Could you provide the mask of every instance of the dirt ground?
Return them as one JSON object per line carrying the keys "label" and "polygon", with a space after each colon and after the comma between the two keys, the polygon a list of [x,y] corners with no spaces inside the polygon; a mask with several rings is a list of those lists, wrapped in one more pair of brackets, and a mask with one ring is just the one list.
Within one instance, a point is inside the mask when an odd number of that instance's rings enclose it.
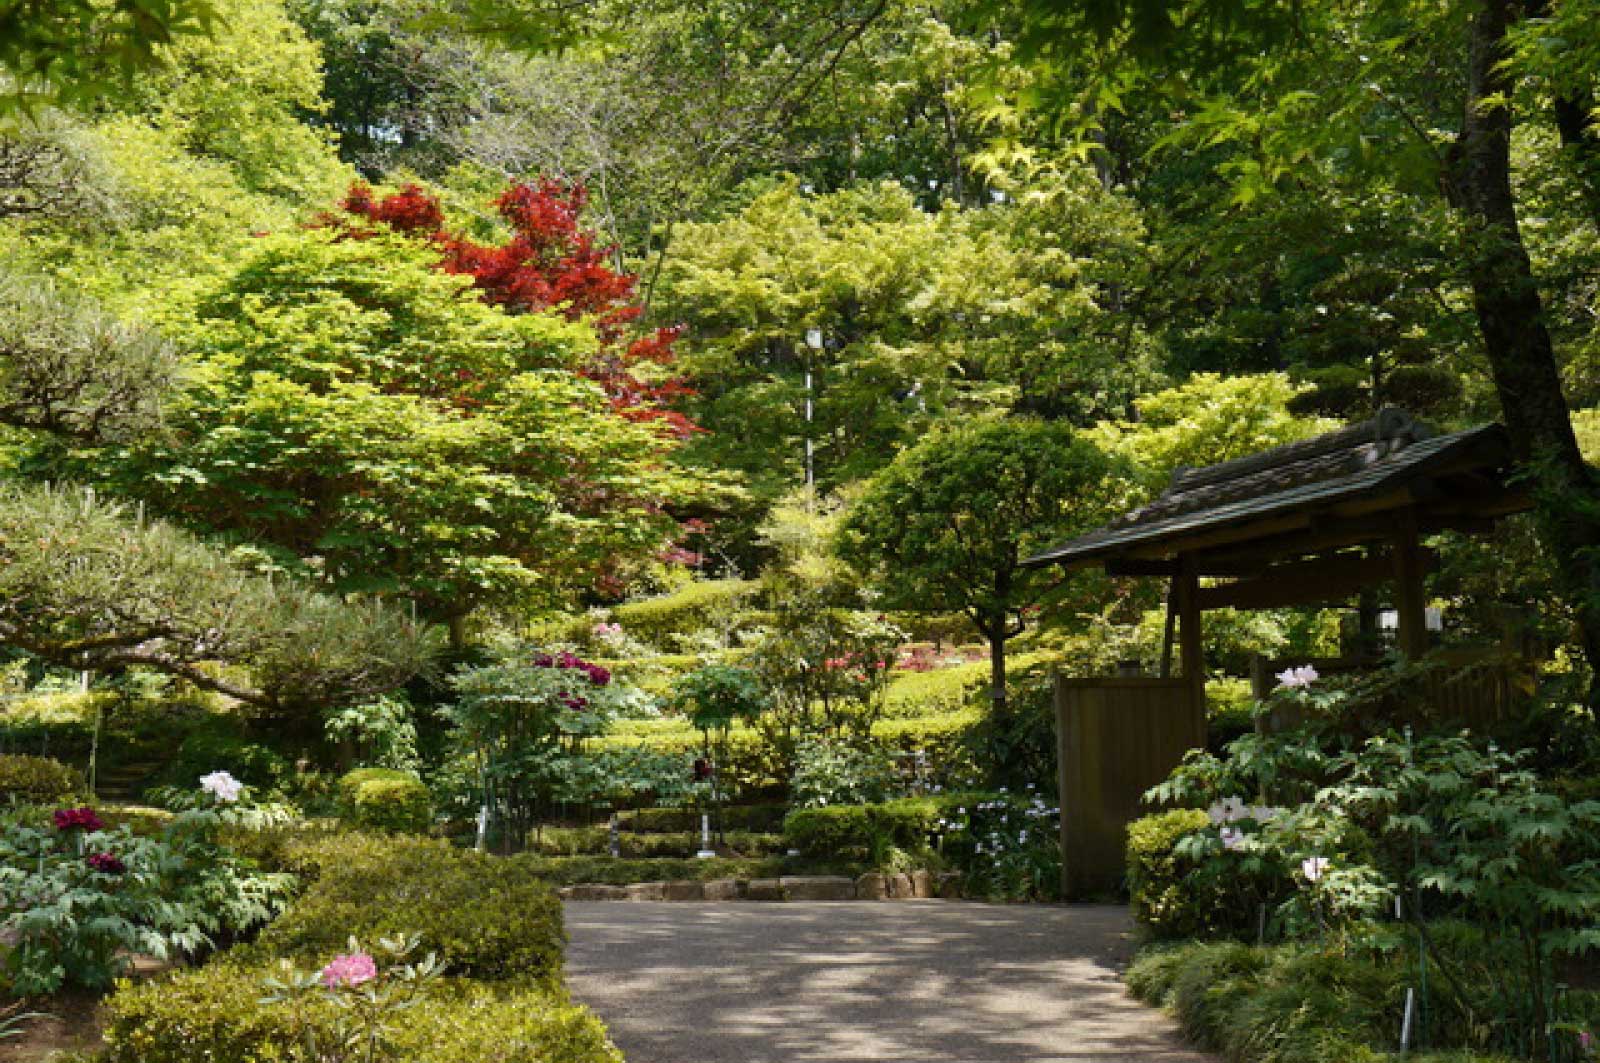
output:
{"label": "dirt ground", "polygon": [[45,1017],[26,1021],[19,1036],[0,1041],[0,1060],[4,1063],[39,1063],[61,1053],[92,1051],[99,1046],[103,1018],[99,995],[78,993],[59,995],[44,1001],[36,1002],[23,1010],[43,1012]]}

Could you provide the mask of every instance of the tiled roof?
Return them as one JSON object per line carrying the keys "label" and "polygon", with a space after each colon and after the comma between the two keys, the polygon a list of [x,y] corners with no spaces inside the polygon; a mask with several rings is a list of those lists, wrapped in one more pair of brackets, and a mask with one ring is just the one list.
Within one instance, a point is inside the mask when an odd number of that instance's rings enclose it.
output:
{"label": "tiled roof", "polygon": [[[1155,500],[1097,530],[1029,558],[1024,564],[1076,563],[1115,555],[1135,546],[1146,547],[1218,526],[1282,516],[1297,510],[1314,509],[1388,491],[1427,474],[1466,450],[1483,447],[1489,454],[1510,456],[1504,428],[1492,424],[1439,436],[1401,410],[1387,408],[1370,421],[1240,459],[1198,469],[1179,469],[1165,492]],[[1486,463],[1486,469],[1498,472],[1504,458]]]}

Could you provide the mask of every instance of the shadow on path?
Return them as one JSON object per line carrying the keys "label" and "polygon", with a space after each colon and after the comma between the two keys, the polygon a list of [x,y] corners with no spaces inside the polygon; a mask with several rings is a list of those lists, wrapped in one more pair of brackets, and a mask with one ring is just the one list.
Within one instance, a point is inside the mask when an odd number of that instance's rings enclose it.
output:
{"label": "shadow on path", "polygon": [[999,906],[957,901],[879,903],[567,903],[568,978],[574,997],[598,1012],[630,1063],[750,1063],[914,1061],[921,1063],[1108,1063],[1126,1060],[1202,1063],[1212,1058],[1184,1048],[1170,1019],[1128,997],[1117,975],[1129,952],[1126,909],[1110,906]]}

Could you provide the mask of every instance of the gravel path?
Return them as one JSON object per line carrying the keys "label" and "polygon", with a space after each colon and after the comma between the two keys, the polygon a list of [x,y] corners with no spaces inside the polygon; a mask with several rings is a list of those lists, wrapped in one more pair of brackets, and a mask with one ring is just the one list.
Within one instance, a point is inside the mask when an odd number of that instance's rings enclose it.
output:
{"label": "gravel path", "polygon": [[916,1061],[920,1063],[1108,1063],[1141,1059],[1161,1063],[1207,1063],[1211,1057],[1183,1048],[1172,1020],[1128,997],[1117,975],[1129,952],[1126,909],[1112,906],[1004,906],[944,901],[884,903],[731,903],[567,902],[568,979],[574,996],[598,1012],[630,1063],[763,1063]]}

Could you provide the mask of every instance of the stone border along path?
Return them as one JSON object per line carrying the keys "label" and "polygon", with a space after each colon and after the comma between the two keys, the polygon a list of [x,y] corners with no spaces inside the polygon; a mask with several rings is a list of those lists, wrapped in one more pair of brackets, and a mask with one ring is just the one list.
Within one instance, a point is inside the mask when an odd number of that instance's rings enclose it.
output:
{"label": "stone border along path", "polygon": [[702,881],[652,881],[627,885],[579,884],[557,890],[563,901],[810,901],[944,899],[960,899],[960,874],[947,872],[936,875],[923,870],[891,875],[868,873],[854,879],[842,876],[789,876],[754,880],[727,878]]}
{"label": "stone border along path", "polygon": [[574,901],[565,905],[570,941],[565,969],[572,996],[598,1013],[629,1063],[1121,1063],[1212,1063],[1214,1058],[1184,1047],[1172,1019],[1128,997],[1118,975],[1131,952],[1131,923],[1123,906],[1015,905],[919,901],[880,905],[796,901],[781,905],[605,904]]}

